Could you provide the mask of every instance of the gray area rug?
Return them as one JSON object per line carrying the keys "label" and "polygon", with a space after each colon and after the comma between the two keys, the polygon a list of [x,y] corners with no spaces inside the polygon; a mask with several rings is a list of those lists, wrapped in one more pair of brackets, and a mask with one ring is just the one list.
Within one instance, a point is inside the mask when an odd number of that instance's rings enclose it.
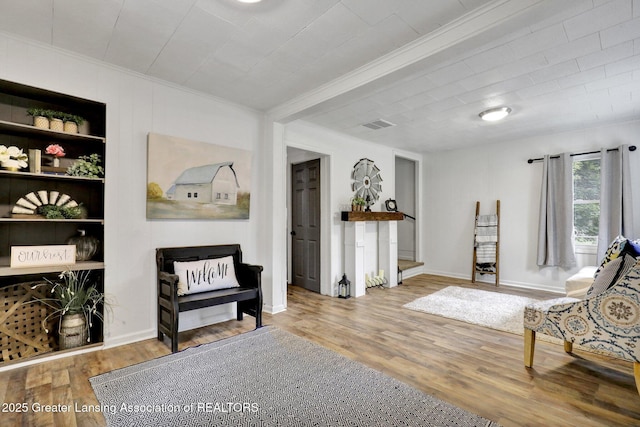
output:
{"label": "gray area rug", "polygon": [[371,426],[497,426],[497,424],[421,392],[414,388],[318,345],[274,327],[264,327],[260,329],[94,377],[90,379],[108,426]]}
{"label": "gray area rug", "polygon": [[402,306],[411,310],[420,311],[495,329],[522,335],[524,329],[523,325],[524,307],[528,304],[540,300],[518,296],[453,286],[449,286],[434,293],[415,300]]}

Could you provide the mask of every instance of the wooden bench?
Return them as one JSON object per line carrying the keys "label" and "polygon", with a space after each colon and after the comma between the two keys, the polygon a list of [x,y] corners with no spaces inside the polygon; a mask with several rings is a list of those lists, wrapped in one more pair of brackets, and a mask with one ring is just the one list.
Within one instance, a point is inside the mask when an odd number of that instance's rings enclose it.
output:
{"label": "wooden bench", "polygon": [[[262,266],[243,264],[240,244],[225,245],[161,248],[156,249],[158,310],[157,316],[158,340],[163,341],[165,334],[171,341],[171,350],[175,353],[178,349],[178,331],[179,313],[200,308],[235,302],[237,303],[237,320],[243,320],[243,312],[254,317],[256,321],[256,328],[260,328],[262,324],[262,303],[261,278]],[[220,258],[233,255],[235,272],[240,287],[202,292],[178,296],[178,277],[174,270],[174,261],[183,262]]]}

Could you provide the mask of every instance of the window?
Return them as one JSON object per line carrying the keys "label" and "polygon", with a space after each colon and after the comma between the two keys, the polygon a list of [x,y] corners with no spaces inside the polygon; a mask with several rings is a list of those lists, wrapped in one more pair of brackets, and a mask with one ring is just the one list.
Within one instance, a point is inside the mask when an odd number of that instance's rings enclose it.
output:
{"label": "window", "polygon": [[598,155],[597,157],[582,157],[573,161],[574,211],[574,223],[575,243],[577,248],[582,247],[596,247],[598,239],[600,208],[600,159]]}

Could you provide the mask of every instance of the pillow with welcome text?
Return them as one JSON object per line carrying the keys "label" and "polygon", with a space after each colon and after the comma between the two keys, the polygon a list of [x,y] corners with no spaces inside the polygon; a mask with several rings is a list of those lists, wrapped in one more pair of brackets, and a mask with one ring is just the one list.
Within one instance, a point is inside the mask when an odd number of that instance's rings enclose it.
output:
{"label": "pillow with welcome text", "polygon": [[227,257],[186,262],[174,261],[174,269],[175,273],[179,278],[177,295],[184,295],[208,291],[238,287],[240,286],[237,280],[232,256]]}

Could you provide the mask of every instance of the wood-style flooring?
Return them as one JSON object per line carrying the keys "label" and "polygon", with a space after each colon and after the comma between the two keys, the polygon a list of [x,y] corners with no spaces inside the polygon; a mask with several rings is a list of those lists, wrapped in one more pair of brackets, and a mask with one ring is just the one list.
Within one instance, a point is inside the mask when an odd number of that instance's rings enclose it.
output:
{"label": "wood-style flooring", "polygon": [[[523,337],[401,308],[403,304],[451,285],[470,287],[540,298],[556,297],[542,292],[516,289],[435,276],[423,275],[405,280],[403,285],[392,289],[370,289],[366,296],[346,300],[319,295],[294,286],[288,289],[288,311],[274,315],[264,314],[264,322],[308,339],[398,379],[436,397],[495,421],[504,426],[640,426],[640,397],[636,391],[631,363],[579,351],[572,355],[564,353],[562,346],[541,341],[537,343],[533,369],[526,369],[523,364]],[[33,411],[34,405],[98,405],[88,379],[92,376],[169,354],[169,347],[153,338],[142,342],[41,363],[0,373],[0,426],[101,426],[106,424],[100,413]],[[248,316],[241,322],[235,320],[181,333],[180,349],[220,339],[251,330],[254,319]],[[26,404],[26,412],[9,411],[10,403]]]}

